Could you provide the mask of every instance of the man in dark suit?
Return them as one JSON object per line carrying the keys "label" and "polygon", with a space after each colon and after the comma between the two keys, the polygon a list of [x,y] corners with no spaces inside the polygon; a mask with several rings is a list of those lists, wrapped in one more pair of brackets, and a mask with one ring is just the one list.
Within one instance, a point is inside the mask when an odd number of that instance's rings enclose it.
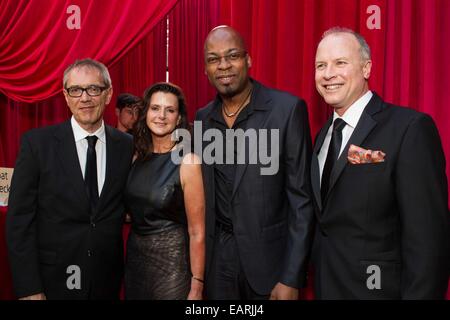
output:
{"label": "man in dark suit", "polygon": [[445,296],[449,273],[449,219],[447,185],[444,156],[438,132],[432,119],[425,114],[386,103],[376,93],[369,91],[368,82],[371,70],[370,49],[362,36],[348,29],[334,28],[325,33],[317,49],[315,67],[316,88],[327,104],[334,108],[333,114],[316,138],[311,167],[311,175],[318,221],[313,250],[313,262],[315,266],[315,287],[317,299],[439,299]]}
{"label": "man in dark suit", "polygon": [[15,292],[18,298],[38,300],[47,299],[118,299],[123,268],[123,250],[121,234],[124,212],[122,193],[132,158],[132,137],[104,124],[103,113],[112,96],[111,80],[107,68],[99,62],[89,59],[74,62],[64,73],[64,96],[73,115],[71,119],[61,124],[32,130],[23,135],[12,181],[6,231],[7,242]]}
{"label": "man in dark suit", "polygon": [[[311,147],[307,110],[304,101],[287,93],[268,88],[249,78],[248,70],[251,66],[251,60],[241,36],[232,27],[220,26],[211,31],[205,42],[205,69],[210,82],[219,91],[216,99],[198,112],[196,118],[202,125],[202,131],[215,135],[215,160],[212,164],[203,152],[203,167],[206,195],[206,294],[208,299],[297,299],[298,289],[305,284],[307,260],[312,239],[313,206],[310,196],[309,166]],[[267,161],[251,161],[252,157],[264,153],[271,156],[271,167],[267,168]],[[210,150],[211,145],[204,144],[203,151]],[[248,136],[239,136],[239,132]]]}

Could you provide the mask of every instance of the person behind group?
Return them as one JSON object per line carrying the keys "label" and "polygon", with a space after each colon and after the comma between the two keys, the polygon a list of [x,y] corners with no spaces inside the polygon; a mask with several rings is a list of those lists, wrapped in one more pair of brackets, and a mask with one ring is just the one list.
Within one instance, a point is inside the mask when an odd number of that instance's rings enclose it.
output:
{"label": "person behind group", "polygon": [[[217,90],[217,97],[205,107],[197,112],[196,119],[202,126],[202,132],[220,133],[223,140],[213,141],[217,148],[216,155],[223,154],[223,158],[211,163],[203,162],[206,196],[206,257],[206,295],[208,299],[298,299],[299,288],[305,285],[314,220],[310,189],[309,166],[311,154],[311,142],[306,103],[293,95],[266,87],[248,75],[252,61],[243,39],[237,31],[227,26],[220,26],[213,29],[206,38],[204,49],[205,72],[210,82]],[[250,155],[259,153],[250,151],[258,146],[260,152],[271,151],[272,164],[279,163],[279,167],[273,166],[271,172],[263,173],[268,166],[259,160],[249,165]],[[244,131],[251,137],[255,133],[259,142],[249,143],[246,138],[229,139],[229,133],[236,133]],[[203,152],[210,149],[210,143],[203,143]],[[269,146],[263,144],[264,139],[270,142]],[[274,139],[263,136],[267,132]],[[247,159],[245,163],[238,162],[242,158]],[[226,145],[225,151],[219,148]]]}
{"label": "person behind group", "polygon": [[187,112],[184,95],[179,87],[170,83],[156,83],[145,91],[143,109],[136,124],[134,133],[136,158],[129,175],[125,193],[127,205],[132,218],[131,232],[128,240],[125,277],[125,299],[202,299],[203,292],[204,272],[205,238],[204,195],[201,169],[198,157],[191,153],[185,155],[180,165],[172,160],[172,152],[178,152],[180,144],[171,138],[175,130],[188,128]]}
{"label": "person behind group", "polygon": [[350,29],[333,28],[325,32],[317,48],[315,64],[315,74],[316,88],[327,104],[334,109],[333,114],[319,133],[315,142],[311,170],[312,182],[318,216],[318,221],[313,252],[316,297],[320,299],[443,299],[446,292],[450,268],[448,192],[444,155],[437,129],[431,117],[423,113],[385,103],[375,92],[368,90],[372,64],[369,46],[362,36]]}
{"label": "person behind group", "polygon": [[133,126],[137,119],[141,101],[139,97],[133,95],[128,93],[121,93],[117,98],[116,108],[117,124],[117,129],[123,132],[132,133]]}
{"label": "person behind group", "polygon": [[35,300],[52,299],[118,299],[123,272],[123,249],[121,229],[124,217],[124,207],[122,194],[132,161],[132,137],[106,125],[103,120],[104,111],[111,99],[113,91],[110,76],[106,67],[100,62],[90,59],[76,61],[65,70],[63,81],[63,93],[72,115],[71,119],[60,124],[31,130],[23,135],[12,181],[6,227],[6,236],[15,293],[18,298]]}

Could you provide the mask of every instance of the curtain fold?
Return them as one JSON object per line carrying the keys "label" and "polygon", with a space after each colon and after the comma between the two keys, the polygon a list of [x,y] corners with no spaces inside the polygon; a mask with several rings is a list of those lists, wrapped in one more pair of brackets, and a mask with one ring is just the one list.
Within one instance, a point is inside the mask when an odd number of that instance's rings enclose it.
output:
{"label": "curtain fold", "polygon": [[[1,35],[0,42],[0,91],[13,100],[31,103],[49,98],[61,91],[61,80],[64,69],[76,59],[88,57],[101,61],[110,67],[117,63],[129,50],[136,46],[167,13],[176,4],[177,0],[94,0],[56,1],[44,0],[3,0],[1,7],[0,24]],[[71,29],[75,24],[79,17],[80,29]]]}
{"label": "curtain fold", "polygon": [[219,5],[219,0],[191,0],[187,1],[182,1],[172,10],[168,16],[169,20],[169,80],[182,88],[185,94],[188,107],[188,116],[190,121],[194,120],[195,113],[197,109],[205,105],[214,95],[214,89],[210,86],[204,71],[203,44],[208,32],[218,23]]}
{"label": "curtain fold", "polygon": [[[166,22],[164,16],[161,21],[155,26],[152,31],[146,34],[142,40],[135,47],[130,49],[116,64],[109,68],[114,92],[110,105],[106,108],[104,119],[107,124],[115,126],[117,119],[115,112],[116,99],[119,93],[126,92],[141,96],[145,88],[157,81],[164,81],[166,69],[166,54],[165,50],[166,40]],[[54,124],[68,119],[71,115],[61,91],[62,83],[62,71],[57,82],[59,90],[55,95],[47,99],[32,103],[16,101],[0,93],[0,166],[13,167],[17,156],[20,137],[24,131],[34,128]]]}

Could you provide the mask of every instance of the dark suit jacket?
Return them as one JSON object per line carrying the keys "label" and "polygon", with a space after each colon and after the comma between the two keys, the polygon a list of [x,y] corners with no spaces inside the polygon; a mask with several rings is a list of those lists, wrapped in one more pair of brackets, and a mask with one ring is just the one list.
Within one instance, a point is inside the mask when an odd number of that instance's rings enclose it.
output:
{"label": "dark suit jacket", "polygon": [[[90,215],[88,199],[79,162],[71,124],[68,121],[58,125],[32,130],[23,135],[12,181],[6,228],[7,243],[15,293],[19,297],[44,292],[49,299],[81,299],[92,298],[111,299],[118,298],[123,268],[122,224],[124,216],[122,193],[132,159],[132,137],[122,133],[112,127],[106,126],[106,175],[97,210]],[[73,272],[67,273],[67,268],[72,265],[79,266],[81,273],[81,289],[68,290],[66,283],[68,278]]]}
{"label": "dark suit jacket", "polygon": [[[375,93],[364,111],[351,137],[331,173],[330,189],[323,207],[320,192],[318,155],[331,122],[331,118],[318,134],[313,153],[311,172],[318,221],[313,250],[313,260],[315,267],[315,283],[317,299],[410,299],[443,298],[447,287],[449,272],[449,219],[447,185],[444,156],[437,130],[430,116],[405,108],[397,107],[384,102]],[[348,149],[350,144],[373,150],[380,150],[386,153],[385,162],[353,165],[347,162]],[[379,267],[381,288],[369,290],[367,284],[368,277],[377,273],[369,269],[372,264]],[[375,283],[371,278],[368,283]]]}
{"label": "dark suit jacket", "polygon": [[[307,266],[307,260],[312,241],[313,221],[314,216],[311,197],[309,174],[309,162],[311,151],[311,145],[307,111],[305,102],[287,93],[267,88],[253,80],[254,85],[252,98],[254,102],[254,113],[247,119],[247,128],[262,129],[279,129],[279,171],[273,175],[261,175],[260,170],[263,165],[259,164],[237,165],[231,204],[231,216],[240,259],[247,278],[252,288],[259,294],[268,294],[278,281],[296,288],[304,285]],[[203,168],[206,199],[206,280],[208,276],[209,266],[213,253],[213,242],[215,230],[215,205],[214,166],[203,164]],[[221,105],[217,98],[197,113],[196,120],[202,121],[203,132],[212,127],[211,113],[213,109]],[[246,152],[256,152],[255,148],[249,150],[247,142],[245,146]]]}

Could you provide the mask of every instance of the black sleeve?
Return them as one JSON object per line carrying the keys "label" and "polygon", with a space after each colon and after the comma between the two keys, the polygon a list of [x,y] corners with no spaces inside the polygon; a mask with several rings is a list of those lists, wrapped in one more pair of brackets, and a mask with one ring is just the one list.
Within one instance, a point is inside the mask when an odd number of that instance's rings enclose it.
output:
{"label": "black sleeve", "polygon": [[410,123],[402,143],[396,169],[396,190],[401,222],[402,260],[402,276],[401,283],[402,299],[442,299],[446,292],[450,268],[448,192],[447,181],[445,171],[445,160],[438,132],[430,116],[422,115]]}
{"label": "black sleeve", "polygon": [[286,170],[286,185],[285,187],[290,207],[289,218],[289,234],[282,274],[280,282],[286,285],[297,288],[306,286],[306,276],[308,265],[308,261],[312,243],[312,238],[314,227],[314,215],[312,201],[312,194],[310,180],[310,164],[312,148],[308,116],[306,105],[303,100],[298,100],[297,104],[293,109],[288,124],[285,141],[285,148],[286,152],[284,165]]}
{"label": "black sleeve", "polygon": [[39,178],[39,167],[37,159],[32,150],[32,145],[26,133],[22,138],[20,150],[16,163],[11,183],[8,211],[6,219],[6,236],[10,265],[13,278],[13,284],[15,293],[18,298],[43,292],[43,288],[41,280],[38,260],[36,216]]}

